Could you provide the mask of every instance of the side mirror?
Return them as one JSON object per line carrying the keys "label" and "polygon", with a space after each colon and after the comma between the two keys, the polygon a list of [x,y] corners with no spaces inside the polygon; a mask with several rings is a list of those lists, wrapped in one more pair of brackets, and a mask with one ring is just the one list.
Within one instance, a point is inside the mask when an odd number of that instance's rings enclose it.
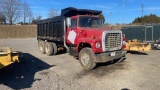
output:
{"label": "side mirror", "polygon": [[66,24],[69,28],[71,25],[71,18],[66,18]]}
{"label": "side mirror", "polygon": [[101,20],[102,26],[104,23],[103,19],[102,18]]}
{"label": "side mirror", "polygon": [[104,22],[103,19],[99,20],[101,21],[102,28],[104,26]]}

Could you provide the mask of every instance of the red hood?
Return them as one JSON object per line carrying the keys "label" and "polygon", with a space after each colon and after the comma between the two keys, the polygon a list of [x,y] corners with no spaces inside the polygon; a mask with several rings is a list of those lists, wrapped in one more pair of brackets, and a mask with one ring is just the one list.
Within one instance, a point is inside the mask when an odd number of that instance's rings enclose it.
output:
{"label": "red hood", "polygon": [[86,38],[87,37],[93,37],[91,36],[101,37],[102,35],[103,30],[104,31],[111,30],[110,28],[80,28],[80,30],[84,30],[87,34]]}
{"label": "red hood", "polygon": [[89,30],[111,30],[113,29],[107,28],[82,28],[80,29]]}

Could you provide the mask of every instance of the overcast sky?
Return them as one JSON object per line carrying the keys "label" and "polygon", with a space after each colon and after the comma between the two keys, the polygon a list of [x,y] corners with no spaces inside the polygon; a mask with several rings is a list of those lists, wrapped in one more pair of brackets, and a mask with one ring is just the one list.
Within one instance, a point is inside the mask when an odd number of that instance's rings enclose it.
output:
{"label": "overcast sky", "polygon": [[[26,2],[28,2],[33,12],[34,16],[36,16],[41,15],[43,19],[48,18],[48,12],[50,8],[53,8],[59,10],[59,11],[64,8],[68,7],[72,7],[84,9],[102,10],[103,13],[105,17],[106,21],[106,23],[110,23],[110,18],[113,24],[125,22],[123,23],[130,23],[137,17],[141,17],[142,15],[142,11],[141,7],[143,4],[144,11],[144,15],[155,14],[159,16],[160,16],[160,0],[26,0]],[[124,10],[124,19],[122,19],[123,15],[123,10]],[[123,9],[123,5],[124,5],[124,9]],[[112,14],[109,13],[112,12]],[[111,18],[110,16],[111,14]]]}

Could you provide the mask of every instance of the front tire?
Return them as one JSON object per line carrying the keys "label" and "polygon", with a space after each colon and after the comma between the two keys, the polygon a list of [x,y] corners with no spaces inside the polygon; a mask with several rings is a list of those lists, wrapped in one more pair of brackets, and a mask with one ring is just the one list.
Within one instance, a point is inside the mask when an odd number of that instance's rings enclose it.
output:
{"label": "front tire", "polygon": [[95,53],[93,53],[91,48],[84,48],[80,51],[79,56],[79,61],[81,65],[85,70],[89,70],[95,68],[96,64],[94,61],[94,57],[93,59],[94,54]]}

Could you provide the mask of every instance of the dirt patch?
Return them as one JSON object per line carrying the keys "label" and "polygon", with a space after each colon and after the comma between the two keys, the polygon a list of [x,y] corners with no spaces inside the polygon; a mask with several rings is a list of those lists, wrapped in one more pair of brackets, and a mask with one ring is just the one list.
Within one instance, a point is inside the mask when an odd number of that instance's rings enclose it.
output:
{"label": "dirt patch", "polygon": [[48,75],[50,73],[46,71],[44,71],[39,74],[44,75]]}
{"label": "dirt patch", "polygon": [[160,69],[160,65],[154,64],[150,64],[157,69]]}
{"label": "dirt patch", "polygon": [[82,78],[88,75],[90,75],[94,76],[98,78],[102,78],[104,76],[109,75],[113,73],[115,73],[121,70],[128,70],[130,66],[128,65],[127,61],[123,61],[125,62],[116,63],[112,63],[110,62],[99,64],[96,66],[98,67],[92,70],[88,70],[84,71],[84,70],[76,75],[76,78]]}
{"label": "dirt patch", "polygon": [[160,50],[152,50],[146,53],[149,55],[142,55],[144,54],[139,55],[135,54],[126,54],[126,60],[122,62],[118,63],[119,62],[115,63],[108,62],[104,64],[98,64],[96,68],[92,70],[86,71],[83,70],[79,63],[79,61],[71,56],[67,54],[61,54],[53,56],[48,56],[44,54],[41,54],[38,47],[36,38],[29,38],[27,39],[1,39],[0,41],[0,45],[7,46],[11,47],[14,50],[23,52],[23,57],[21,62],[12,64],[11,66],[7,66],[7,67],[0,70],[0,86],[1,90],[11,90],[9,89],[18,90],[40,90],[38,89],[45,90],[128,90],[159,90],[160,86],[160,77],[159,79],[160,71],[160,60],[159,56]]}

